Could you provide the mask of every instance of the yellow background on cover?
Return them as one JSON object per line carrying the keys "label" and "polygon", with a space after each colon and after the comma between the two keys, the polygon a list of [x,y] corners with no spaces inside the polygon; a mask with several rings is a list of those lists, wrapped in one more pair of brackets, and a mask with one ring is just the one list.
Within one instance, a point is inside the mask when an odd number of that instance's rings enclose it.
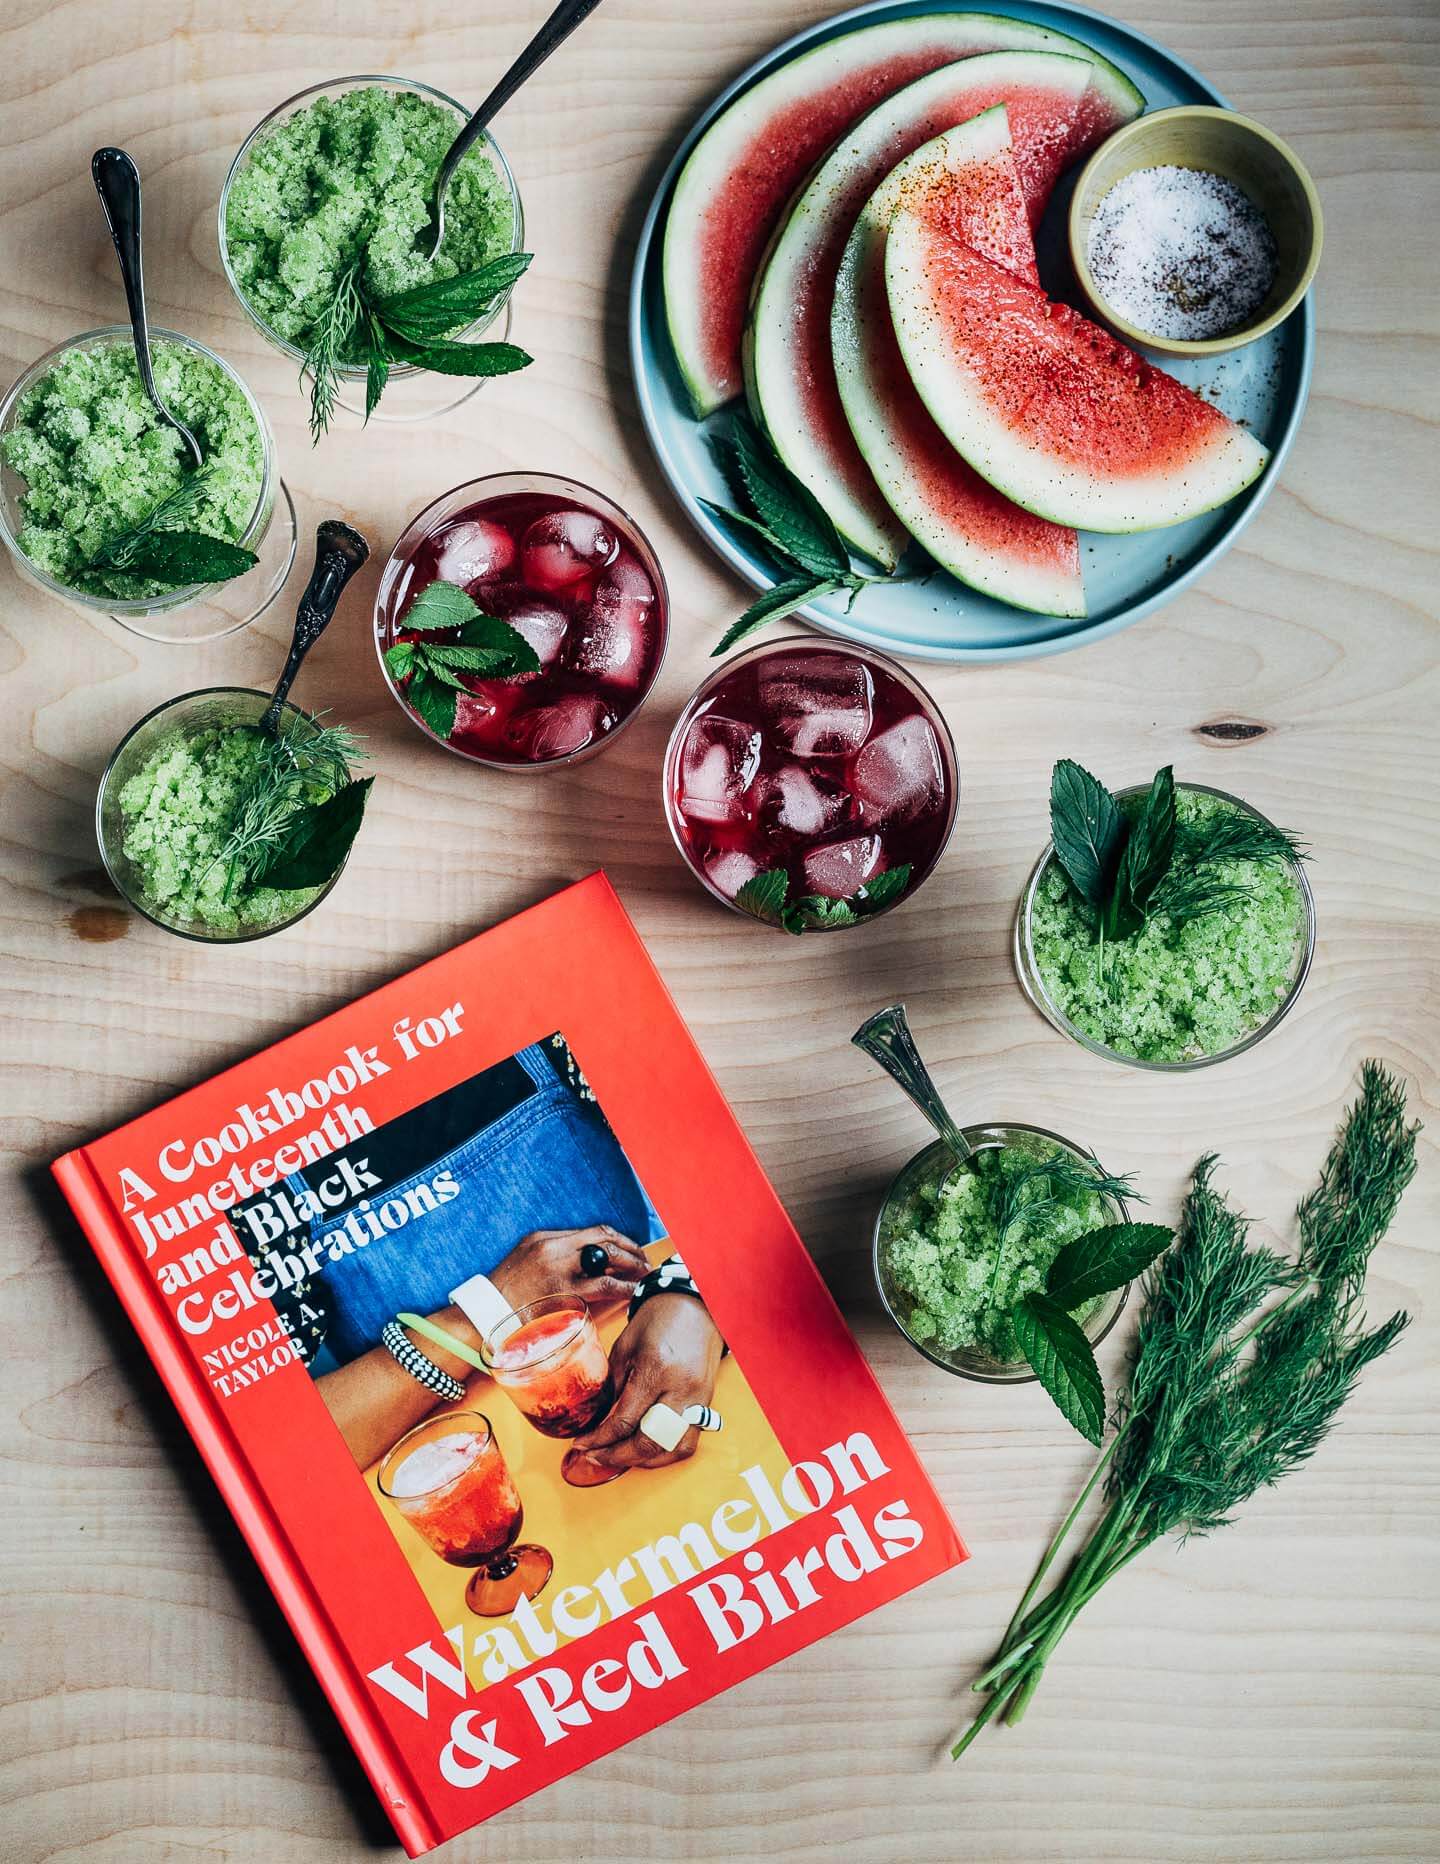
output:
{"label": "yellow background on cover", "polygon": [[[438,1406],[431,1418],[453,1411],[481,1411],[488,1419],[520,1492],[525,1513],[520,1542],[544,1545],[554,1560],[553,1575],[534,1603],[541,1620],[553,1632],[548,1605],[567,1586],[592,1584],[599,1573],[689,1521],[706,1530],[716,1509],[725,1500],[750,1496],[740,1472],[758,1463],[776,1488],[790,1463],[733,1356],[725,1356],[711,1403],[725,1420],[720,1432],[703,1433],[694,1457],[656,1470],[635,1469],[600,1487],[578,1488],[564,1482],[559,1470],[570,1441],[545,1437],[526,1421],[507,1396],[482,1373],[471,1375],[464,1400],[453,1406]],[[486,1686],[478,1662],[468,1655],[477,1632],[509,1625],[509,1617],[480,1618],[466,1607],[465,1590],[472,1571],[445,1563],[378,1492],[376,1476],[381,1458],[366,1473],[367,1482],[442,1629],[466,1627],[467,1670],[474,1688]],[[597,1321],[607,1350],[623,1328],[627,1312],[622,1305]],[[625,1587],[634,1606],[646,1603],[647,1587],[641,1578]],[[579,1616],[592,1607],[589,1602],[575,1607]],[[761,1514],[762,1536],[771,1531]],[[575,1640],[560,1635],[560,1646]]]}

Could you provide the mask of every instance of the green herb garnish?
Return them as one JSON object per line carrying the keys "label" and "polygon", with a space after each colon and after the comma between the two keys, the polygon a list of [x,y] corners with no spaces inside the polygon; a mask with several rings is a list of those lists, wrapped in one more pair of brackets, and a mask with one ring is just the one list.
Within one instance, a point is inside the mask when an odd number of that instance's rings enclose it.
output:
{"label": "green herb garnish", "polygon": [[1051,788],[1051,831],[1055,855],[1076,893],[1096,911],[1101,941],[1129,939],[1161,912],[1180,924],[1229,906],[1246,895],[1245,887],[1219,879],[1218,868],[1239,861],[1271,863],[1304,859],[1304,852],[1295,839],[1245,810],[1237,808],[1202,830],[1186,832],[1176,822],[1174,771],[1168,766],[1157,772],[1139,809],[1127,815],[1107,788],[1081,766],[1069,759],[1054,764]]}
{"label": "green herb garnish", "polygon": [[446,341],[451,333],[476,321],[527,270],[532,254],[503,254],[476,269],[378,299],[371,298],[363,287],[359,260],[345,271],[315,325],[302,362],[302,372],[311,375],[311,442],[317,442],[329,424],[338,397],[340,369],[348,363],[363,363],[367,369],[366,420],[379,404],[394,364],[403,364],[451,375],[497,376],[525,368],[533,359],[516,345],[501,342],[468,344]]}
{"label": "green herb garnish", "polygon": [[711,656],[720,656],[766,621],[779,619],[824,596],[848,591],[851,603],[864,587],[893,578],[861,575],[852,570],[850,555],[831,519],[803,483],[790,472],[748,418],[737,414],[731,421],[728,437],[714,437],[711,448],[742,510],[729,509],[701,500],[711,514],[757,533],[789,575],[750,605],[720,639]]}
{"label": "green herb garnish", "polygon": [[445,638],[397,641],[383,653],[386,666],[417,713],[437,736],[447,739],[454,730],[458,693],[469,690],[460,675],[466,673],[501,678],[538,671],[540,663],[534,648],[517,629],[501,619],[485,614],[462,587],[438,580],[426,586],[411,605],[401,624],[405,632]]}
{"label": "green herb garnish", "polygon": [[193,515],[209,490],[205,465],[187,473],[178,485],[136,523],[105,542],[85,566],[88,571],[119,572],[154,581],[168,588],[227,581],[250,570],[258,560],[255,553],[228,540],[183,527],[183,520]]}
{"label": "green herb garnish", "polygon": [[[1022,1355],[1068,1421],[1097,1446],[1105,1423],[1103,1384],[1090,1342],[1074,1314],[1093,1300],[1126,1285],[1172,1242],[1172,1232],[1160,1225],[1128,1223],[1101,1225],[1068,1242],[1051,1261],[1044,1291],[1027,1293],[1007,1314]],[[1139,1199],[1129,1175],[1113,1176],[1095,1159],[1079,1159],[1058,1151],[1005,1178],[994,1218],[999,1243],[990,1281],[991,1293],[998,1287],[1010,1233],[1085,1192],[1113,1203],[1124,1197]]]}
{"label": "green herb garnish", "polygon": [[909,864],[902,864],[876,875],[847,900],[809,894],[789,901],[789,877],[784,869],[767,869],[744,884],[735,895],[734,905],[755,917],[798,936],[809,930],[828,930],[851,926],[880,911],[902,895],[912,872]]}
{"label": "green herb garnish", "polygon": [[[306,888],[326,883],[342,863],[357,832],[373,778],[352,782],[349,768],[359,755],[357,737],[345,727],[289,724],[272,737],[254,732],[260,744],[255,766],[223,844],[211,865],[227,868],[225,894],[228,899],[244,879],[279,888]],[[293,878],[295,874],[313,874],[317,878]]]}
{"label": "green herb garnish", "polygon": [[[1116,1432],[1038,1566],[993,1661],[972,1686],[990,1699],[951,1751],[957,1759],[992,1718],[1018,1723],[1058,1642],[1088,1601],[1131,1560],[1168,1534],[1184,1540],[1226,1526],[1242,1503],[1296,1469],[1317,1450],[1366,1366],[1389,1350],[1409,1323],[1403,1311],[1371,1329],[1364,1322],[1364,1284],[1371,1255],[1389,1228],[1414,1169],[1418,1124],[1406,1124],[1404,1088],[1381,1064],[1370,1060],[1315,1188],[1297,1207],[1298,1243],[1293,1258],[1247,1243],[1248,1223],[1213,1189],[1214,1156],[1197,1164],[1178,1241],[1151,1272]],[[1059,1582],[1038,1596],[1089,1498],[1103,1480],[1106,1504]]]}

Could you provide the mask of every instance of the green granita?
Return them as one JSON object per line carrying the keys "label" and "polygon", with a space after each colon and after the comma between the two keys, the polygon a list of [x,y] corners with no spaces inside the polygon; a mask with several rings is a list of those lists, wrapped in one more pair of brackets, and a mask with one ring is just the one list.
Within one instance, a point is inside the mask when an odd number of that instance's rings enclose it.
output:
{"label": "green granita", "polygon": [[[26,557],[53,580],[87,594],[123,601],[147,600],[163,593],[166,585],[126,572],[87,568],[104,545],[144,517],[179,486],[191,463],[181,435],[161,421],[142,389],[129,337],[67,352],[24,393],[15,410],[15,424],[0,440],[0,457],[24,482],[18,545]],[[205,460],[204,492],[187,519],[188,527],[235,543],[243,536],[255,513],[264,480],[265,444],[251,404],[237,382],[211,357],[160,338],[151,344],[154,375],[160,398],[196,436]]]}
{"label": "green granita", "polygon": [[[1214,882],[1240,890],[1222,909],[1179,925],[1157,910],[1133,937],[1100,942],[1096,909],[1078,896],[1059,864],[1052,860],[1036,889],[1031,910],[1030,939],[1038,974],[1053,1005],[1068,1021],[1094,1041],[1127,1056],[1155,1062],[1175,1062],[1224,1053],[1265,1024],[1285,1000],[1293,984],[1305,920],[1304,900],[1292,864],[1287,860],[1218,862],[1212,870]],[[1177,850],[1187,837],[1194,843],[1219,816],[1236,813],[1238,805],[1207,793],[1176,789]],[[1121,799],[1125,815],[1133,816],[1143,798]]]}
{"label": "green granita", "polygon": [[[478,144],[461,162],[446,193],[445,236],[433,263],[417,240],[427,225],[434,176],[460,125],[452,111],[416,93],[369,86],[313,101],[262,135],[228,190],[225,226],[227,252],[239,290],[263,322],[280,337],[304,351],[344,275],[359,263],[361,291],[373,300],[469,271],[513,250],[516,208],[507,181]],[[363,356],[346,355],[345,362],[363,362]]]}
{"label": "green granita", "polygon": [[[198,926],[221,938],[265,930],[297,916],[323,889],[281,889],[255,884],[242,862],[229,858],[234,828],[271,755],[265,737],[253,727],[221,725],[190,732],[177,730],[163,737],[119,791],[121,847],[130,868],[129,885],[139,903],[165,923]],[[305,800],[320,802],[334,791],[332,781],[304,785]]]}
{"label": "green granita", "polygon": [[[1051,1263],[1066,1243],[1109,1220],[1110,1208],[1100,1194],[1071,1184],[1053,1185],[1036,1167],[1057,1159],[1072,1160],[1075,1155],[1054,1144],[1035,1139],[977,1150],[966,1168],[949,1176],[948,1154],[887,1216],[881,1247],[882,1267],[907,1310],[900,1314],[905,1330],[919,1343],[947,1352],[973,1352],[1003,1365],[1022,1359],[1009,1313],[1026,1294],[1043,1290]],[[1075,1314],[1082,1322],[1099,1304],[1093,1300]]]}

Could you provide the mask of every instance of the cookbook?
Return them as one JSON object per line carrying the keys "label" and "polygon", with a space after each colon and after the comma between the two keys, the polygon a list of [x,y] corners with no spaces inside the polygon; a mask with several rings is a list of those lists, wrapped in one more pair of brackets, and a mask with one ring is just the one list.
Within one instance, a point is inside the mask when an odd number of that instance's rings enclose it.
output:
{"label": "cookbook", "polygon": [[597,873],[55,1163],[56,1176],[265,1574],[409,1855],[416,1855],[966,1558],[963,1544],[687,1032],[609,882]]}

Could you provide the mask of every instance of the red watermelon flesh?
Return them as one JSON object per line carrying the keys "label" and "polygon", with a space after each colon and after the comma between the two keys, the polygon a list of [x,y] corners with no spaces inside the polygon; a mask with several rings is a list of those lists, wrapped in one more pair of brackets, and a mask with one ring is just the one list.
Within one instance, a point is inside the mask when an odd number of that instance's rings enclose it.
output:
{"label": "red watermelon flesh", "polygon": [[1093,68],[1097,118],[1109,110],[1114,125],[1137,113],[1142,99],[1120,72],[1067,35],[993,15],[952,12],[889,21],[828,40],[769,74],[725,109],[696,145],[679,177],[667,217],[662,266],[667,315],[676,357],[697,414],[704,416],[739,392],[742,383],[741,344],[749,294],[768,243],[788,203],[810,170],[849,125],[904,85],[958,59],[1003,48],[1049,50],[1088,58]]}
{"label": "red watermelon flesh", "polygon": [[[1006,164],[1011,194],[1018,170],[1030,214],[1046,200],[1073,147],[1073,126],[1086,94],[1092,67],[1084,60],[1048,53],[1004,51],[961,60],[906,86],[845,133],[796,201],[758,279],[746,353],[747,389],[754,412],[787,466],[816,495],[848,542],[886,567],[893,567],[905,541],[855,444],[836,387],[831,345],[831,308],[841,255],[861,209],[888,172],[938,134],[1003,102],[1007,109],[1013,167]],[[1023,211],[1003,250],[987,245],[993,256],[1038,281],[1029,226]],[[975,204],[962,190],[960,212],[975,212]]]}
{"label": "red watermelon flesh", "polygon": [[838,389],[856,444],[881,492],[906,529],[953,575],[999,600],[1045,614],[1079,617],[1087,612],[1076,531],[1031,514],[991,486],[955,451],[928,412],[909,375],[891,322],[884,275],[885,228],[900,205],[912,209],[942,237],[967,239],[1019,278],[1039,285],[1025,207],[1006,132],[1006,110],[996,107],[925,146],[889,176],[863,210],[840,263],[832,323]]}
{"label": "red watermelon flesh", "polygon": [[985,478],[1031,510],[1059,522],[1107,532],[1149,529],[1185,521],[1235,496],[1262,472],[1269,455],[1256,439],[1215,407],[1069,307],[1056,302],[903,202],[891,220],[885,251],[887,297],[903,360],[928,409],[951,442]]}

